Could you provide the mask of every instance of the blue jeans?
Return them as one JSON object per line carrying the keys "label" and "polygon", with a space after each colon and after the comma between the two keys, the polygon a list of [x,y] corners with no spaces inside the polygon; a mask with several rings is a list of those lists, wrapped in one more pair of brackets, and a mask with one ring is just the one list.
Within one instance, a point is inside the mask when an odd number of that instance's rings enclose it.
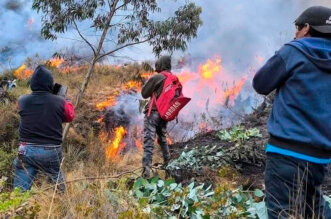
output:
{"label": "blue jeans", "polygon": [[287,218],[291,215],[296,216],[296,218],[331,218],[331,210],[328,203],[324,200],[322,191],[321,190],[321,185],[328,171],[328,165],[317,164],[278,154],[272,153],[267,153],[267,157],[265,171],[266,204],[267,206],[269,219]]}
{"label": "blue jeans", "polygon": [[61,191],[65,191],[64,177],[60,169],[60,165],[62,160],[62,147],[49,148],[41,146],[35,146],[28,145],[24,146],[20,145],[18,157],[14,161],[15,174],[14,179],[14,187],[19,187],[23,191],[31,189],[32,184],[38,173],[43,173],[47,175],[52,183],[56,184],[57,182],[58,186],[57,189]]}

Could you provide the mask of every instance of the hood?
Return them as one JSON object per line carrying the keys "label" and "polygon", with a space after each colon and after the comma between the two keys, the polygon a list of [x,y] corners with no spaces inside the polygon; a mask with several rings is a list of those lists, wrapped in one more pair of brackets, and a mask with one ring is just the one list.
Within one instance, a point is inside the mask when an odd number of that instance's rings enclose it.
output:
{"label": "hood", "polygon": [[42,66],[38,66],[35,70],[33,74],[30,82],[30,86],[32,91],[43,91],[52,92],[53,90],[53,79],[52,72],[47,69],[46,67]]}
{"label": "hood", "polygon": [[295,40],[285,45],[289,45],[294,47],[300,51],[302,53],[312,62],[320,69],[325,70],[330,73],[331,73],[331,39],[325,38],[310,37],[307,37],[296,40]]}
{"label": "hood", "polygon": [[159,72],[165,71],[169,71],[170,73],[171,69],[171,57],[169,56],[163,56],[161,57],[157,60],[155,64],[155,68],[156,72],[161,73]]}

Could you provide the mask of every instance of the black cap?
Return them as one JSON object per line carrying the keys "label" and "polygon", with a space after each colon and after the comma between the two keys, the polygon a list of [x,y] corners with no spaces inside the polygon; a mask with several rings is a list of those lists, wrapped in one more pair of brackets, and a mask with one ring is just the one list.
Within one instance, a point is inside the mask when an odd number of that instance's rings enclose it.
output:
{"label": "black cap", "polygon": [[307,9],[295,20],[295,24],[298,25],[303,25],[307,23],[315,30],[318,32],[323,33],[331,33],[331,8],[329,8],[321,6],[314,6]]}

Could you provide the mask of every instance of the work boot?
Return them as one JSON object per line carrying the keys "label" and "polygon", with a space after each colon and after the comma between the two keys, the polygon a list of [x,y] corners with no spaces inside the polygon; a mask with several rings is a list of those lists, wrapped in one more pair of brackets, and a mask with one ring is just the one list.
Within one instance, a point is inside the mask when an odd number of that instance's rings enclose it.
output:
{"label": "work boot", "polygon": [[143,168],[142,177],[146,179],[152,178],[151,177],[152,173],[152,169],[148,166],[147,166]]}

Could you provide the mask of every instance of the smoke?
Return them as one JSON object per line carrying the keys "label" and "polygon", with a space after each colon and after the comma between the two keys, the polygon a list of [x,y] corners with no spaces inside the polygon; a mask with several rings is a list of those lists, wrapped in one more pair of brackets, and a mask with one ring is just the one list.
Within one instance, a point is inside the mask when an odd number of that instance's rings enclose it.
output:
{"label": "smoke", "polygon": [[[196,0],[195,3],[203,8],[202,18],[204,25],[199,29],[198,37],[189,43],[187,52],[184,54],[189,54],[194,58],[200,60],[204,60],[215,54],[220,55],[225,66],[232,69],[239,74],[251,64],[257,56],[269,57],[284,43],[291,40],[293,37],[294,27],[293,22],[298,15],[306,8],[313,5],[320,5],[329,6],[326,0],[309,1],[301,0],[222,0]],[[25,58],[33,56],[37,54],[43,58],[48,58],[56,51],[71,48],[77,48],[77,42],[66,39],[78,37],[73,32],[69,32],[54,42],[43,40],[40,34],[41,22],[41,15],[31,9],[32,4],[31,0],[6,0],[0,2],[0,23],[1,27],[0,32],[0,62],[2,66],[9,67],[14,67],[21,64]],[[148,59],[153,60],[154,56],[151,52],[151,48],[146,44],[121,51],[116,55],[129,57],[134,60],[141,61]],[[164,0],[159,2],[162,9],[162,13],[157,15],[158,19],[162,19],[173,14],[174,10],[185,1],[166,1]],[[178,57],[183,56],[183,52],[176,52],[173,57]],[[86,53],[86,50],[81,49],[75,52]]]}
{"label": "smoke", "polygon": [[283,44],[293,39],[294,33],[294,21],[304,9],[313,5],[330,5],[325,1],[284,0],[255,0],[251,1],[245,0],[229,0],[207,1],[200,0],[195,2],[203,7],[203,12],[202,17],[204,24],[199,31],[199,37],[190,43],[188,51],[195,56],[203,57],[207,57],[211,54],[217,54],[221,56],[225,65],[231,65],[234,70],[241,70],[246,68],[252,64],[257,56],[269,57]]}

